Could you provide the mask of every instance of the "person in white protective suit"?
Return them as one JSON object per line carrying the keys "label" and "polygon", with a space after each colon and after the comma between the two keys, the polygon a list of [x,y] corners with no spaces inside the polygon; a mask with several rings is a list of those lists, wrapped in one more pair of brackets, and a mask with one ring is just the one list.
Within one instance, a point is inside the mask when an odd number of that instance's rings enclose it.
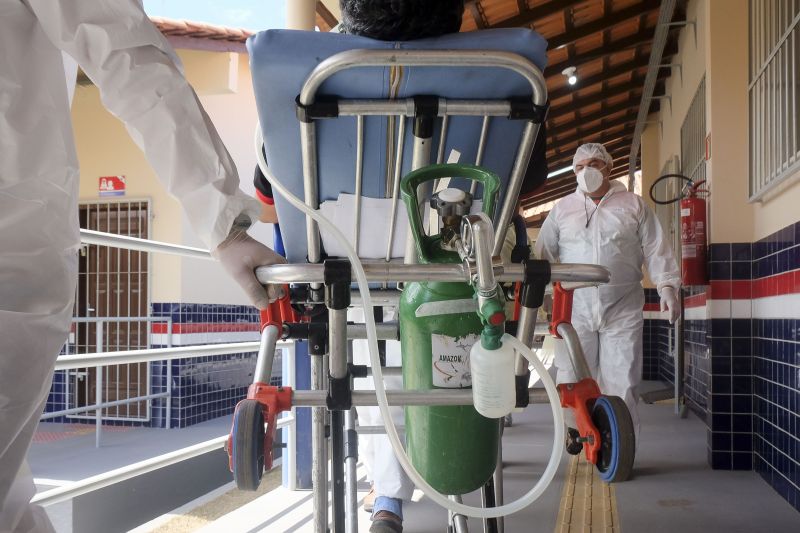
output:
{"label": "person in white protective suit", "polygon": [[259,308],[268,305],[268,294],[255,277],[253,267],[283,261],[279,256],[246,235],[244,227],[258,216],[259,204],[239,190],[236,168],[192,89],[183,76],[176,55],[158,29],[149,21],[138,0],[0,0],[0,429],[0,532],[53,531],[42,508],[29,505],[35,487],[24,459],[50,387],[55,360],[68,335],[77,280],[77,251],[80,244],[78,218],[78,164],[70,120],[69,100],[62,51],[72,57],[99,89],[104,105],[124,123],[169,191],[180,199],[192,227]]}
{"label": "person in white protective suit", "polygon": [[[677,292],[680,286],[680,273],[672,250],[654,213],[637,194],[628,191],[621,183],[609,181],[613,160],[602,144],[591,143],[579,146],[573,160],[573,169],[577,175],[578,190],[556,203],[543,224],[534,248],[536,256],[553,262],[598,264],[608,268],[611,275],[610,284],[575,290],[572,314],[572,320],[591,371],[603,393],[622,397],[629,408],[638,436],[639,420],[637,409],[638,397],[637,388],[642,378],[642,343],[644,294],[642,286],[642,266],[645,266],[661,297],[661,310],[668,312],[669,322],[674,323],[680,312]],[[563,341],[556,345],[557,383],[577,381]]]}

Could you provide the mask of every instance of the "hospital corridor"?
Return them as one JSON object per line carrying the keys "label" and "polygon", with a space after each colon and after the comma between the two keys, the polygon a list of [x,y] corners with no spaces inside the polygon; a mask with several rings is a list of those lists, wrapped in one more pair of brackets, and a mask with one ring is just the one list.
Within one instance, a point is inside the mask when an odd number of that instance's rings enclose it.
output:
{"label": "hospital corridor", "polygon": [[800,532],[800,0],[91,0],[0,0],[0,533],[436,533]]}

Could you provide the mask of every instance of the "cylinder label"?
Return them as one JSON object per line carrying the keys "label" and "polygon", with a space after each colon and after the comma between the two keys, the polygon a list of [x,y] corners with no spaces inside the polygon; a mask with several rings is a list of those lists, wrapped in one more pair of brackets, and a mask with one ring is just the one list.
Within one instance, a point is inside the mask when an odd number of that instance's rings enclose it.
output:
{"label": "cylinder label", "polygon": [[479,340],[479,335],[471,334],[461,337],[454,337],[438,334],[432,334],[432,382],[435,387],[448,388],[466,388],[471,387],[470,356],[470,351],[473,345]]}

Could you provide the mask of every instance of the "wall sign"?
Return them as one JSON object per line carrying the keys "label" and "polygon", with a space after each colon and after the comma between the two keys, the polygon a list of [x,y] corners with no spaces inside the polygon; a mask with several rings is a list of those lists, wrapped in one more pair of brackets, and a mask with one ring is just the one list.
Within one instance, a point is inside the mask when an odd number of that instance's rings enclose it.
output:
{"label": "wall sign", "polygon": [[119,196],[124,196],[125,192],[126,184],[124,176],[108,176],[99,178],[98,191],[100,197]]}

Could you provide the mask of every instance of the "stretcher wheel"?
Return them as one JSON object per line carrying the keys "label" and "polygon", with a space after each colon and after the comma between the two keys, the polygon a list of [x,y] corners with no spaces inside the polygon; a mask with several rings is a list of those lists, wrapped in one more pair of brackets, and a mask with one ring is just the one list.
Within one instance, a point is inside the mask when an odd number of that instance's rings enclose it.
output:
{"label": "stretcher wheel", "polygon": [[621,398],[614,396],[601,396],[595,401],[592,411],[592,421],[601,435],[601,444],[596,465],[602,480],[608,483],[624,481],[629,478],[632,471],[635,453],[635,431],[630,413],[625,403]]}
{"label": "stretcher wheel", "polygon": [[261,404],[255,400],[248,399],[240,402],[234,414],[233,433],[233,448],[232,452],[234,477],[237,487],[241,490],[256,491],[260,483],[265,466],[264,445],[265,440],[264,419]]}

